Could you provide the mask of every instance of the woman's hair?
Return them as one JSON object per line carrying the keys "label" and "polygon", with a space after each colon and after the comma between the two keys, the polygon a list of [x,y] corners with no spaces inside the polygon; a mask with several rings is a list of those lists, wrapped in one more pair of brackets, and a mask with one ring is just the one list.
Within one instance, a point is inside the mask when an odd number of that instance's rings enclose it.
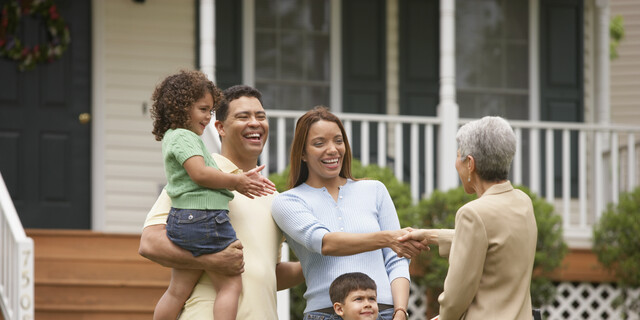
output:
{"label": "woman's hair", "polygon": [[306,163],[302,161],[302,155],[304,154],[308,133],[313,124],[321,120],[333,122],[337,124],[342,134],[345,147],[345,152],[342,163],[342,167],[339,176],[345,178],[353,179],[351,172],[351,163],[352,157],[350,145],[343,125],[339,118],[333,114],[325,106],[316,106],[298,119],[292,144],[290,156],[290,165],[291,163],[288,187],[293,188],[305,182],[310,174]]}
{"label": "woman's hair", "polygon": [[507,179],[510,166],[515,154],[516,146],[516,137],[511,127],[507,121],[500,117],[493,117],[487,116],[478,120],[472,121],[462,126],[457,132],[456,139],[461,159],[465,159],[469,155],[473,156],[477,173],[483,180],[490,181],[501,181]]}
{"label": "woman's hair", "polygon": [[157,141],[161,141],[167,129],[185,128],[189,119],[189,110],[195,102],[204,97],[207,93],[211,94],[214,102],[213,111],[217,110],[224,99],[221,91],[200,71],[193,71],[181,70],[179,73],[171,75],[166,78],[156,87],[152,97],[153,104],[151,110],[151,115],[153,122],[153,133]]}

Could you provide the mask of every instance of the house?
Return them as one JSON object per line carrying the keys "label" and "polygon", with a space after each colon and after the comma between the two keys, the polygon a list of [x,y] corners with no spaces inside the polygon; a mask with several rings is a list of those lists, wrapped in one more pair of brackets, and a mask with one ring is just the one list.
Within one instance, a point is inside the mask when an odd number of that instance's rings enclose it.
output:
{"label": "house", "polygon": [[[71,45],[60,61],[39,65],[32,71],[20,72],[13,61],[0,59],[0,171],[25,229],[82,230],[121,236],[139,234],[146,214],[165,182],[160,146],[151,136],[150,97],[155,86],[167,75],[183,68],[203,68],[223,88],[239,83],[254,85],[263,92],[265,107],[271,112],[272,132],[269,148],[263,159],[273,173],[286,166],[287,136],[297,111],[322,103],[343,114],[352,135],[354,155],[365,162],[393,166],[397,177],[411,183],[415,200],[437,189],[456,187],[459,181],[453,167],[456,148],[452,142],[459,122],[495,113],[510,119],[523,140],[512,178],[554,202],[566,221],[567,239],[576,253],[595,264],[589,252],[590,228],[599,213],[590,209],[603,207],[619,193],[639,184],[640,110],[634,105],[640,76],[639,56],[638,4],[633,0],[210,0],[189,1],[153,0],[59,1],[59,11],[70,27]],[[609,18],[615,14],[624,15],[628,29],[617,60],[609,61]],[[602,273],[588,271],[591,265],[568,263],[586,273],[564,271],[557,280],[597,282]],[[43,36],[36,18],[24,21],[24,38],[37,44]],[[609,167],[621,174],[608,175]]]}

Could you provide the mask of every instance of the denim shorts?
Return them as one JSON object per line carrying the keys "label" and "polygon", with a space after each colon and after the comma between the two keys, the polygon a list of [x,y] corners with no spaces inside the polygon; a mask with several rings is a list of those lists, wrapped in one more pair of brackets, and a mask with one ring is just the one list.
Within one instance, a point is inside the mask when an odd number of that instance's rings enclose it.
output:
{"label": "denim shorts", "polygon": [[[303,320],[341,320],[342,318],[334,313],[335,314],[331,314],[320,312],[311,311],[313,312],[304,313]],[[379,312],[377,320],[393,320],[393,315],[394,309],[390,308]]]}
{"label": "denim shorts", "polygon": [[224,249],[237,239],[236,234],[230,222],[227,210],[208,210],[180,209],[172,207],[168,215],[166,228],[168,238],[174,243],[180,247],[189,251],[195,256],[222,251]]}

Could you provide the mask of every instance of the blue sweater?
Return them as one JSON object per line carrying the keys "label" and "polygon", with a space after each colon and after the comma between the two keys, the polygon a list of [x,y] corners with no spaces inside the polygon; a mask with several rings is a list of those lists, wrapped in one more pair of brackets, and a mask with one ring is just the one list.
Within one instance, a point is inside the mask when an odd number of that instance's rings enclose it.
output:
{"label": "blue sweater", "polygon": [[368,233],[384,230],[398,230],[400,226],[395,208],[386,187],[380,181],[370,180],[362,180],[358,181],[348,180],[346,184],[340,188],[338,201],[336,203],[325,187],[318,189],[304,184],[285,192],[276,197],[272,205],[272,216],[285,235],[287,241],[301,262],[307,286],[307,290],[304,296],[307,302],[305,312],[332,307],[329,295],[329,288],[332,281],[340,275],[349,272],[363,272],[372,278],[377,284],[378,303],[393,305],[390,282],[399,277],[409,278],[409,260],[402,258],[398,258],[395,252],[388,248],[343,257],[325,256],[321,254],[323,236],[329,232]]}

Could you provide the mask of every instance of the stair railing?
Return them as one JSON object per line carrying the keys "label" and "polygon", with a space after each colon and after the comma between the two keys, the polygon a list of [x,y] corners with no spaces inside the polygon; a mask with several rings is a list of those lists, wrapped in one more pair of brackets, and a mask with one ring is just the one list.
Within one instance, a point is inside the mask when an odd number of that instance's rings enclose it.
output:
{"label": "stair railing", "polygon": [[0,288],[0,305],[4,319],[13,320],[34,319],[34,249],[33,240],[26,235],[4,181],[0,172]]}

